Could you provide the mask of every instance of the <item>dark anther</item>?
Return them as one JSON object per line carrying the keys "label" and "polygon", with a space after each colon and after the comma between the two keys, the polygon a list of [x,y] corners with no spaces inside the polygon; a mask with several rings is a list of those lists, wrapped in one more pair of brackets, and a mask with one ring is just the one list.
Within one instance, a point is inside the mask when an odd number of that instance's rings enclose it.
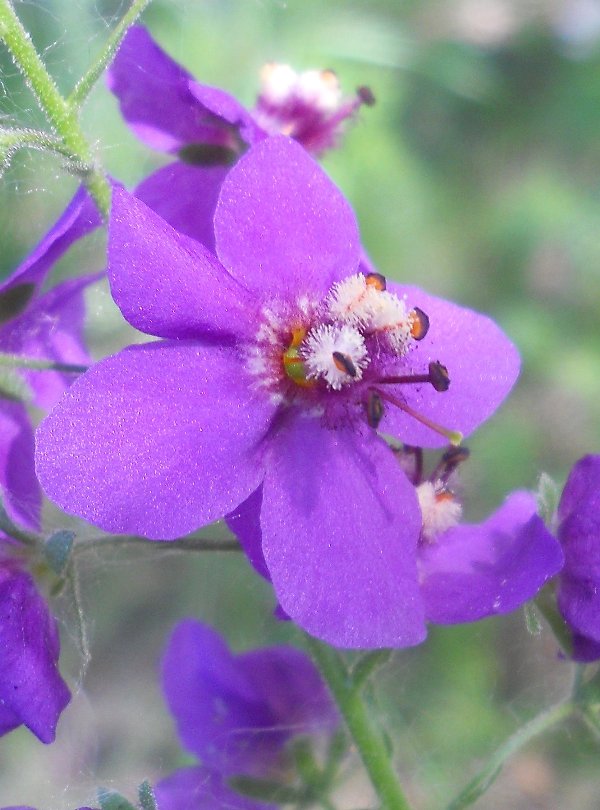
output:
{"label": "dark anther", "polygon": [[351,358],[339,351],[334,351],[333,356],[334,362],[338,370],[342,371],[354,378],[357,374],[356,368]]}
{"label": "dark anther", "polygon": [[384,413],[383,403],[379,395],[374,391],[370,391],[366,406],[367,420],[370,427],[377,429]]}
{"label": "dark anther", "polygon": [[378,273],[370,273],[365,276],[365,281],[367,286],[371,286],[380,291],[385,291],[387,286],[386,279],[382,274]]}
{"label": "dark anther", "polygon": [[376,99],[371,89],[367,86],[359,86],[356,91],[359,98],[361,102],[367,106],[372,106],[376,103]]}
{"label": "dark anther", "polygon": [[430,323],[427,315],[419,307],[414,307],[409,314],[411,325],[411,336],[418,341],[422,340],[428,332]]}
{"label": "dark anther", "polygon": [[450,379],[448,373],[447,368],[437,361],[429,362],[429,375],[430,381],[434,389],[439,392],[443,392],[447,391],[450,385]]}
{"label": "dark anther", "polygon": [[459,466],[461,464],[469,458],[470,452],[467,447],[450,447],[442,456],[431,477],[434,480],[439,480],[445,483]]}

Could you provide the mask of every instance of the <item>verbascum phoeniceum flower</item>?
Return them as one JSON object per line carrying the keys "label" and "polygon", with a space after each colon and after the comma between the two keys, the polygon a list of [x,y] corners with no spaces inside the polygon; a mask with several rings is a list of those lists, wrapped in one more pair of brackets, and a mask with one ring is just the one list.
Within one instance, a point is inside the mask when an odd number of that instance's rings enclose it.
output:
{"label": "verbascum phoeniceum flower", "polygon": [[163,690],[183,747],[202,763],[177,770],[154,786],[160,810],[189,810],[227,807],[248,809],[264,807],[262,803],[240,796],[227,784],[231,778],[243,776],[286,784],[294,775],[292,746],[300,737],[316,747],[329,742],[339,725],[339,716],[331,697],[315,666],[303,652],[293,647],[280,645],[232,654],[224,641],[213,629],[197,621],[189,619],[179,623],[172,633],[162,663]]}
{"label": "verbascum phoeniceum flower", "polygon": [[[56,260],[72,243],[97,224],[99,217],[85,192],[80,191],[60,218],[20,266],[0,287],[0,351],[11,376],[2,380],[0,396],[0,486],[2,503],[10,521],[0,529],[0,735],[24,724],[44,743],[53,742],[59,716],[69,701],[70,693],[58,670],[59,646],[58,627],[35,580],[44,566],[42,548],[23,541],[23,537],[39,536],[41,525],[41,493],[34,469],[34,442],[27,404],[48,410],[74,378],[73,373],[61,370],[22,368],[19,360],[45,360],[69,364],[89,364],[89,358],[83,342],[84,290],[97,276],[86,276],[65,281],[44,292],[43,285]],[[11,380],[12,394],[6,389],[7,379]],[[11,526],[16,527],[15,537],[10,534]]]}
{"label": "verbascum phoeniceum flower", "polygon": [[274,135],[250,148],[224,180],[215,214],[215,254],[175,230],[133,196],[115,187],[109,233],[109,278],[114,299],[131,325],[162,340],[130,347],[100,362],[79,378],[37,430],[37,473],[48,496],[63,508],[111,532],[140,534],[153,539],[172,539],[229,514],[260,493],[261,551],[282,609],[306,631],[344,648],[418,644],[425,636],[425,613],[416,562],[423,519],[415,487],[380,434],[390,434],[411,445],[440,448],[470,433],[494,412],[514,384],[520,364],[516,349],[496,324],[485,316],[427,294],[419,288],[388,283],[380,274],[359,272],[362,251],[355,216],[343,196],[301,146],[289,138]]}
{"label": "verbascum phoeniceum flower", "polygon": [[292,137],[314,156],[339,145],[343,131],[364,104],[374,103],[368,88],[360,88],[354,96],[344,97],[335,74],[329,70],[309,70],[297,74],[289,65],[269,63],[262,68],[260,90],[254,109],[248,109],[226,91],[200,83],[157,45],[143,26],[133,26],[127,33],[107,74],[108,87],[118,99],[122,115],[136,136],[151,148],[171,154],[177,160],[154,172],[137,186],[134,193],[178,230],[200,241],[211,249],[215,248],[212,221],[221,185],[231,166],[248,147],[272,135],[283,134]]}

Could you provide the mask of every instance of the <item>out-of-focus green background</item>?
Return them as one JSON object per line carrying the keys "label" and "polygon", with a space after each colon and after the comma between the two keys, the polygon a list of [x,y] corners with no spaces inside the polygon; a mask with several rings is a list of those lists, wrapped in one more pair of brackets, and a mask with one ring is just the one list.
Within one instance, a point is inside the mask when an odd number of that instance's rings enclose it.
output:
{"label": "out-of-focus green background", "polygon": [[[349,93],[358,85],[369,84],[378,100],[375,108],[365,109],[338,151],[325,157],[324,166],[355,206],[366,247],[382,273],[492,314],[522,350],[523,376],[508,403],[468,442],[473,454],[463,474],[466,517],[481,518],[515,487],[534,487],[541,469],[563,482],[570,466],[582,453],[600,451],[600,0],[423,0],[419,2],[384,0],[155,0],[143,18],[161,45],[204,82],[221,86],[252,105],[263,61],[286,61],[298,68],[332,67]],[[156,682],[160,652],[170,627],[182,616],[195,615],[218,626],[237,649],[295,638],[294,629],[271,618],[272,594],[239,556],[184,555],[138,548],[87,556],[80,575],[92,661],[82,659],[75,618],[66,598],[56,603],[64,636],[63,670],[76,696],[60,723],[57,743],[47,748],[22,729],[0,740],[0,805],[31,804],[43,810],[61,810],[92,801],[97,783],[131,794],[143,778],[158,779],[183,761]],[[418,809],[442,807],[501,741],[527,717],[567,692],[571,672],[548,633],[528,637],[521,614],[463,627],[434,629],[421,649],[398,652],[379,680],[377,710],[396,741],[397,763]],[[570,725],[531,746],[509,765],[477,807],[554,810],[598,807],[600,749],[581,727]],[[16,156],[0,187],[0,271],[6,275],[32,247],[63,208],[77,184],[56,159],[33,153]],[[62,90],[69,91],[128,4],[120,0],[41,0],[14,3]],[[85,107],[85,126],[109,172],[129,185],[166,160],[139,145],[120,120],[116,104],[101,82]],[[44,121],[8,56],[0,49],[0,125],[41,126]],[[98,356],[132,340],[105,290],[90,295],[90,338]],[[97,233],[56,270],[64,275],[102,267],[103,236]],[[342,807],[367,806],[369,791],[356,778],[340,792]],[[60,515],[48,511],[48,530],[64,524]]]}

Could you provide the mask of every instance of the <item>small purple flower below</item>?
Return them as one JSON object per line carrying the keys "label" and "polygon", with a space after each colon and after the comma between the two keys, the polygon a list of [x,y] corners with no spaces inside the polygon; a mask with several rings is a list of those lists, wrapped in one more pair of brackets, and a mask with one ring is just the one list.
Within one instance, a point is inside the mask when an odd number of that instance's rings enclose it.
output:
{"label": "small purple flower below", "polygon": [[327,690],[312,662],[299,650],[286,646],[269,647],[235,655],[230,652],[221,637],[208,626],[192,620],[185,620],[175,627],[163,660],[163,689],[184,747],[201,761],[202,765],[180,770],[160,782],[155,789],[160,810],[191,810],[227,806],[251,809],[264,806],[239,796],[227,786],[227,779],[234,775],[285,781],[290,765],[289,743],[299,736],[307,736],[316,740],[332,735],[339,723],[339,717]]}

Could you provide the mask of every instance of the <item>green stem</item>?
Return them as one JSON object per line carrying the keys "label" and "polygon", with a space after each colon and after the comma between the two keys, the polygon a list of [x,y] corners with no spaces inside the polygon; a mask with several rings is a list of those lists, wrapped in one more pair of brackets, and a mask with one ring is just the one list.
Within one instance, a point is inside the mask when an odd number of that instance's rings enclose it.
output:
{"label": "green stem", "polygon": [[133,0],[132,4],[129,9],[112,32],[105,44],[103,51],[76,85],[67,101],[73,108],[80,107],[112,59],[127,31],[149,4],[151,0]]}
{"label": "green stem", "polygon": [[67,152],[59,138],[52,134],[39,130],[24,128],[16,128],[14,129],[0,129],[0,149],[6,153],[11,154],[18,149],[25,148],[30,148],[52,152],[68,159],[72,156]]}
{"label": "green stem", "polygon": [[34,358],[30,358],[12,354],[0,353],[0,367],[5,366],[13,368],[18,368],[34,370],[49,370],[67,373],[82,373],[88,370],[88,366],[82,365],[76,365]]}
{"label": "green stem", "polygon": [[238,541],[233,539],[217,540],[199,537],[186,537],[173,540],[151,540],[147,538],[133,535],[106,535],[78,542],[74,549],[74,553],[83,553],[93,550],[111,548],[126,548],[133,545],[142,545],[149,549],[161,551],[186,551],[205,552],[209,551],[238,552],[242,550]]}
{"label": "green stem", "polygon": [[63,98],[36,50],[28,33],[22,25],[14,10],[10,0],[0,0],[0,37],[6,45],[15,63],[36,97],[40,106],[58,135],[68,153],[85,167],[84,181],[88,189],[104,216],[108,216],[110,201],[110,187],[103,173],[95,167],[91,149],[80,126],[76,110]]}
{"label": "green stem", "polygon": [[313,657],[330,688],[379,798],[383,810],[410,810],[410,806],[404,794],[391,762],[389,753],[381,733],[373,725],[367,709],[346,668],[345,664],[336,650],[305,634],[306,643]]}
{"label": "green stem", "polygon": [[567,700],[543,712],[521,728],[504,743],[494,754],[483,769],[476,775],[453,801],[448,805],[446,810],[460,810],[472,804],[488,789],[499,773],[506,760],[537,736],[546,731],[551,727],[563,721],[577,710],[576,704],[571,700]]}

